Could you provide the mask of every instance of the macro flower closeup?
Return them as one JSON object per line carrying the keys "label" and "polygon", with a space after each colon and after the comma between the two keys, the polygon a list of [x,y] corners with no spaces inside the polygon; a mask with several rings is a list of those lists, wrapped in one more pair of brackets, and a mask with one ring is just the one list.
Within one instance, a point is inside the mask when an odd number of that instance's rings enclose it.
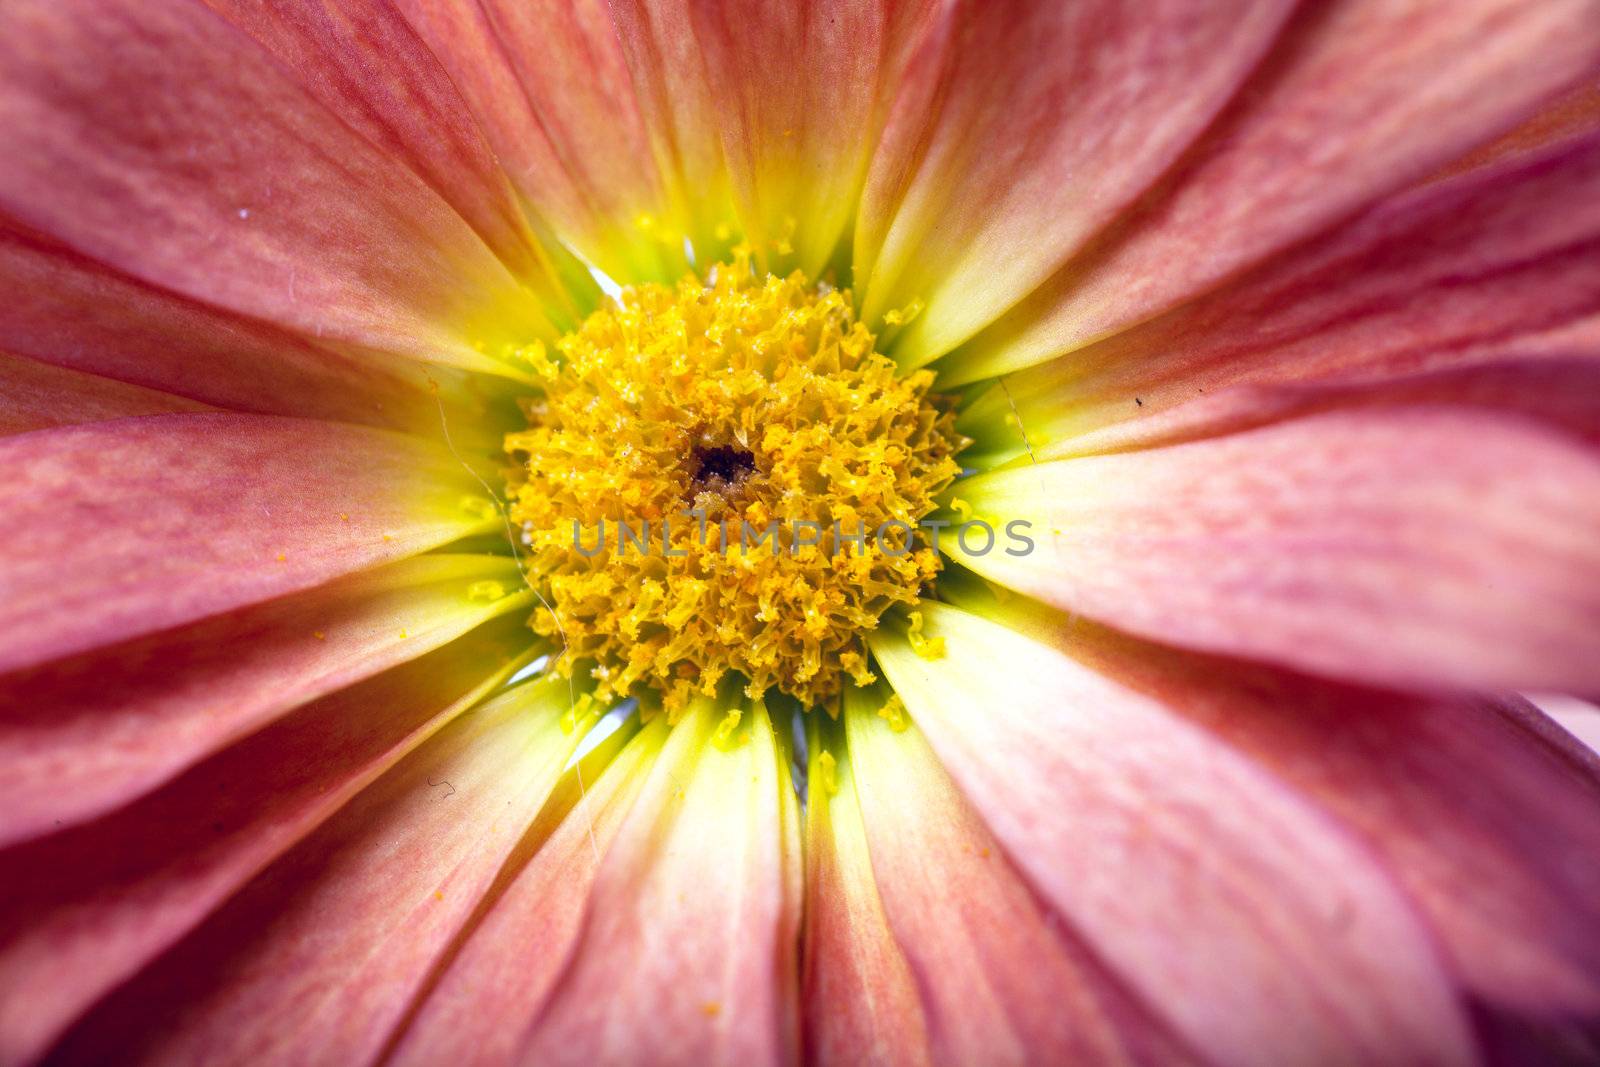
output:
{"label": "macro flower closeup", "polygon": [[1600,1064],[1600,759],[1523,695],[1600,696],[1600,0],[0,0],[0,1065],[1109,1064]]}

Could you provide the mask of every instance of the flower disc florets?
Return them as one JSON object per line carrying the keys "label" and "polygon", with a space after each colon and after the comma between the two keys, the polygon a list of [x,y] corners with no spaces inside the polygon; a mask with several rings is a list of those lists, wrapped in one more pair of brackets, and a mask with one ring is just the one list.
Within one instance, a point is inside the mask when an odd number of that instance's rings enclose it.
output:
{"label": "flower disc florets", "polygon": [[528,573],[546,601],[531,623],[537,632],[565,642],[564,669],[587,663],[603,696],[658,696],[669,715],[736,672],[752,697],[775,687],[810,706],[837,694],[843,674],[870,683],[862,637],[892,605],[912,605],[940,567],[938,555],[913,529],[958,472],[953,416],[930,397],[931,372],[901,375],[854,316],[849,294],[813,284],[802,275],[756,277],[743,256],[671,286],[652,284],[631,289],[558,342],[555,357],[537,346],[528,355],[544,382],[543,395],[525,403],[529,428],[507,436],[506,448],[516,460],[511,513],[532,553]]}

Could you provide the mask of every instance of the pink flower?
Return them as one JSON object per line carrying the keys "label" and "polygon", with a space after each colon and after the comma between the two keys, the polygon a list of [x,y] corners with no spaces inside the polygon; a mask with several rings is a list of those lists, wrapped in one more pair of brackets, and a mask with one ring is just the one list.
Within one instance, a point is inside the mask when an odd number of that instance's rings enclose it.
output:
{"label": "pink flower", "polygon": [[[206,1063],[1432,1063],[1600,1061],[1600,762],[1515,692],[1600,693],[1600,5],[1594,0],[1075,0],[207,0],[2,0],[0,14],[0,1063]],[[664,516],[693,505],[736,523],[796,519],[918,526],[903,553],[781,536],[771,556],[700,544],[671,559],[574,552],[571,525]],[[1024,523],[1032,551],[932,549],[927,522]]]}

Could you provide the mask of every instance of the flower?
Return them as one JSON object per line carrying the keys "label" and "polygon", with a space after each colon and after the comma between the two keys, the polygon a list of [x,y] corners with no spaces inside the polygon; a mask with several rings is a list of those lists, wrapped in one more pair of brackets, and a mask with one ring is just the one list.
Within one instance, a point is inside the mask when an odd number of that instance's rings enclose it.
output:
{"label": "flower", "polygon": [[[1600,1039],[1600,763],[1514,692],[1600,693],[1600,126],[1600,9],[1593,0],[827,1],[9,0],[0,7],[0,534],[0,1063],[1212,1062],[1221,1064],[1595,1061]],[[682,507],[701,516],[638,554],[582,539]],[[1022,536],[990,550],[932,542],[940,521]],[[725,520],[778,529],[769,554],[723,540]]]}

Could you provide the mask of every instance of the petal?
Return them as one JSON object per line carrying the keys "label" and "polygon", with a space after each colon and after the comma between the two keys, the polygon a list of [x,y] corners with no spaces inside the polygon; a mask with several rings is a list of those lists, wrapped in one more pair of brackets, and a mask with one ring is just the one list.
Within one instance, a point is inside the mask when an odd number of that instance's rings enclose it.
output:
{"label": "petal", "polygon": [[1369,838],[1434,924],[1465,985],[1479,996],[1531,1016],[1600,1015],[1600,847],[1600,775],[1573,767],[1513,715],[1486,701],[1433,701],[1331,689],[1258,671],[1206,677],[1191,665],[1158,678],[1143,662],[1136,680],[1289,780]]}
{"label": "petal", "polygon": [[322,827],[263,872],[185,940],[82,1018],[51,1056],[61,1063],[372,1063],[415,992],[471,914],[553,787],[580,735],[561,726],[570,687],[557,677],[513,690],[459,717],[352,800]]}
{"label": "petal", "polygon": [[1193,1047],[1226,1064],[1472,1062],[1470,1034],[1433,946],[1404,896],[1357,842],[1281,783],[1162,708],[1016,632],[945,605],[923,603],[930,633],[945,639],[950,654],[937,660],[921,657],[904,637],[881,630],[871,642],[878,661],[944,765],[1018,867],[1092,954]]}
{"label": "petal", "polygon": [[1600,706],[1577,698],[1554,696],[1540,696],[1536,701],[1538,708],[1589,749],[1600,754]]}
{"label": "petal", "polygon": [[[1290,383],[1351,376],[1379,378],[1531,351],[1571,352],[1577,345],[1540,343],[1539,335],[1586,324],[1590,352],[1600,354],[1600,174],[1600,134],[1394,199],[1350,224],[1278,258],[1233,285],[1098,344],[1012,376],[964,414],[964,426],[996,426],[1009,415],[1022,422],[1035,455],[1045,458],[1079,447],[1071,438],[1216,393],[1229,386]],[[1017,449],[1014,424],[1004,433],[987,433]]]}
{"label": "petal", "polygon": [[37,360],[154,389],[232,410],[307,416],[413,430],[437,428],[439,402],[428,392],[428,370],[410,362],[356,357],[298,337],[292,333],[213,308],[145,284],[38,237],[15,232],[0,221],[0,287],[11,295],[0,323],[0,347]]}
{"label": "petal", "polygon": [[934,5],[930,0],[902,4],[840,0],[801,5],[772,4],[761,0],[691,0],[690,14],[713,94],[718,101],[722,140],[743,229],[760,254],[792,246],[794,263],[813,277],[820,275],[852,221],[873,148],[912,45],[926,28]]}
{"label": "petal", "polygon": [[1206,729],[1282,779],[1363,836],[1426,915],[1463,987],[1475,997],[1525,1018],[1578,1019],[1600,1017],[1600,810],[1600,764],[1567,751],[1547,736],[1538,713],[1520,701],[1431,698],[1337,685],[1267,668],[1148,645],[1015,599],[995,605],[978,598],[962,602],[1159,704],[1168,713]]}
{"label": "petal", "polygon": [[89,1006],[175,943],[264,867],[342,807],[351,797],[514,671],[528,631],[519,621],[496,625],[422,658],[312,704],[193,768],[164,787],[104,819],[0,853],[0,1061],[30,1062]]}
{"label": "petal", "polygon": [[523,1049],[523,1061],[545,1064],[607,1064],[645,1056],[663,1063],[742,1064],[791,1062],[797,1057],[795,952],[799,905],[798,833],[793,792],[765,710],[758,706],[744,713],[747,724],[725,744],[716,739],[721,709],[704,701],[676,725],[601,867],[590,897],[583,932],[568,968]]}
{"label": "petal", "polygon": [[845,692],[845,719],[849,748],[838,787],[854,791],[874,881],[886,918],[916,980],[935,1063],[1018,1062],[1093,1063],[1180,1062],[1188,1059],[1060,926],[1059,919],[1044,908],[956,789],[919,732],[898,732],[879,714],[872,694]]}
{"label": "petal", "polygon": [[875,879],[850,764],[838,743],[826,747],[815,728],[811,736],[805,832],[806,895],[802,980],[804,1042],[810,1061],[820,1064],[931,1064],[927,1023],[920,1003],[917,982],[885,913]]}
{"label": "petal", "polygon": [[1055,605],[1158,640],[1370,681],[1499,689],[1536,688],[1582,692],[1600,689],[1594,638],[1600,615],[1600,459],[1591,448],[1518,415],[1421,405],[1339,410],[1222,437],[1146,451],[1057,461],[980,475],[962,484],[960,492],[996,530],[1017,519],[1032,521],[1037,551],[1018,545],[961,561],[985,576]]}
{"label": "petal", "polygon": [[873,163],[855,243],[857,286],[864,288],[863,317],[873,323],[889,311],[919,302],[927,307],[896,339],[894,353],[904,362],[919,366],[953,348],[1028,294],[1143,192],[1221,109],[1273,41],[1293,4],[1239,0],[1199,5],[1180,0],[1157,0],[1133,6],[1109,0],[1061,4],[1006,1],[947,6],[934,33],[917,52]]}
{"label": "petal", "polygon": [[[1097,426],[1093,414],[1079,433],[1065,405],[1055,405],[1056,417],[1036,421],[1022,414],[1025,402],[1019,399],[1008,420],[986,396],[982,412],[960,428],[978,436],[976,449],[962,454],[962,462],[978,469],[1019,466],[1024,455],[1030,463],[1072,456],[1139,450],[1215,437],[1324,412],[1355,408],[1410,409],[1428,405],[1520,415],[1592,442],[1600,442],[1600,362],[1598,345],[1591,354],[1547,355],[1473,362],[1415,373],[1379,372],[1374,376],[1231,386],[1143,415]],[[1017,432],[1018,424],[1026,426],[1026,435]],[[997,391],[1003,404],[1006,388]]]}
{"label": "petal", "polygon": [[609,0],[610,10],[631,77],[657,173],[661,175],[667,213],[672,223],[667,239],[688,238],[701,256],[729,245],[727,227],[733,216],[729,178],[720,145],[722,103],[716,98],[699,41],[695,36],[691,8],[697,0]]}
{"label": "petal", "polygon": [[0,846],[100,815],[150,790],[206,756],[298,706],[444,645],[494,616],[527,606],[533,594],[506,595],[524,587],[512,561],[491,557],[429,555],[402,561],[306,591],[6,677],[3,682],[13,709],[0,723],[0,760],[8,770],[0,785]]}
{"label": "petal", "polygon": [[481,488],[451,455],[415,439],[376,430],[267,416],[197,414],[147,417],[56,429],[0,439],[0,537],[10,548],[0,567],[0,671],[117,642],[321,583],[345,573],[413,554],[489,526],[482,513],[463,505],[482,500]]}
{"label": "petal", "polygon": [[1556,99],[1528,120],[1490,144],[1484,146],[1451,166],[1445,173],[1450,176],[1472,168],[1495,164],[1543,148],[1549,144],[1574,137],[1600,128],[1600,83],[1592,83],[1580,87]]}
{"label": "petal", "polygon": [[41,429],[141,415],[204,411],[204,405],[155,390],[0,352],[0,437]]}
{"label": "petal", "polygon": [[569,962],[583,932],[589,897],[599,866],[625,820],[668,733],[664,717],[630,739],[600,775],[585,785],[582,764],[539,818],[523,846],[532,852],[500,896],[490,902],[480,922],[434,983],[410,1024],[398,1038],[384,1062],[415,1067],[469,1062],[479,1067],[516,1064],[522,1041]]}
{"label": "petal", "polygon": [[945,372],[949,384],[971,381],[1033,364],[1151,318],[1428,174],[1517,124],[1550,98],[1592,75],[1600,59],[1600,23],[1591,0],[1559,0],[1534,6],[1515,0],[1473,0],[1447,5],[1348,1],[1303,6],[1275,53],[1176,171],[1116,227],[992,329],[969,345]]}
{"label": "petal", "polygon": [[321,337],[489,372],[516,373],[484,353],[549,331],[523,290],[466,223],[416,176],[317,103],[251,39],[194,0],[20,0],[5,5],[0,22],[0,123],[9,133],[9,163],[0,172],[0,207],[20,221],[126,273],[189,297]]}
{"label": "petal", "polygon": [[543,258],[524,212],[471,111],[438,59],[396,8],[376,0],[315,0],[294,4],[262,4],[253,0],[206,0],[207,4],[241,27],[295,71],[302,86],[387,155],[401,160],[461,216],[522,282],[535,288],[547,309],[557,310],[564,299],[550,263]]}
{"label": "petal", "polygon": [[601,0],[536,5],[505,0],[480,0],[475,4],[440,4],[425,0],[397,0],[397,6],[429,45],[473,109],[497,155],[539,222],[588,260],[618,278],[677,277],[686,266],[680,247],[669,240],[652,222],[663,222],[669,213],[669,191],[651,153],[651,142],[610,11]]}

